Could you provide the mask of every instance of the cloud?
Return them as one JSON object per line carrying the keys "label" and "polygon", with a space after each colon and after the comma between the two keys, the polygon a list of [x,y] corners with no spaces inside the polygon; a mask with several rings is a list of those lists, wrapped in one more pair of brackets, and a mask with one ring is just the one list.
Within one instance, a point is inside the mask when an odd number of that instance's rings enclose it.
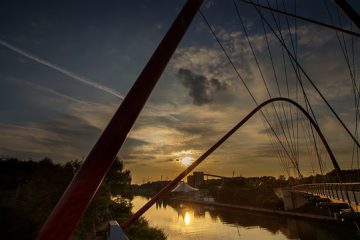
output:
{"label": "cloud", "polygon": [[0,123],[0,132],[2,133],[0,136],[0,156],[9,156],[13,155],[22,158],[32,157],[37,158],[41,158],[46,156],[58,161],[65,161],[83,158],[87,153],[91,143],[88,141],[83,141],[84,138],[89,139],[96,139],[100,131],[92,127],[87,125],[79,119],[64,115],[61,119],[43,124],[39,124],[35,123],[23,125]]}
{"label": "cloud", "polygon": [[[180,153],[185,152],[192,157],[198,157],[255,106],[216,42],[210,37],[207,43],[201,44],[190,41],[185,42],[178,48],[163,77],[165,81],[161,81],[151,100],[145,107],[129,135],[119,155],[131,169],[134,179],[141,181],[144,176],[173,176],[181,170],[176,162]],[[24,126],[0,126],[0,152],[5,153],[23,151],[23,156],[45,155],[56,154],[64,159],[78,158],[86,154],[118,106],[110,102],[105,104],[81,101],[64,94],[62,89],[50,89],[51,85],[44,87],[36,84],[25,83],[35,89],[50,93],[70,101],[60,101],[57,105],[63,104],[66,114],[80,118],[71,118],[67,116],[53,116],[44,124],[20,123]],[[200,166],[202,170],[221,173],[228,175],[235,169],[237,173],[245,173],[246,175],[279,173],[278,169],[276,149],[282,150],[281,146],[273,139],[269,139],[266,133],[271,132],[261,120],[259,112],[252,120],[247,123]],[[350,104],[344,105],[339,101],[339,96],[347,97],[349,91],[344,73],[346,66],[333,58],[341,59],[342,55],[334,54],[333,48],[335,37],[333,33],[303,25],[296,28],[300,61],[326,95],[342,113],[349,113]],[[251,51],[242,31],[236,28],[222,28],[220,24],[215,30],[228,53],[258,102],[268,98]],[[352,145],[342,133],[339,139],[339,128],[337,124],[323,117],[329,115],[328,110],[321,105],[313,103],[322,103],[304,80],[304,83],[320,123],[325,122],[321,127],[330,138],[331,145],[336,148],[336,153],[344,159],[350,159]],[[254,26],[249,29],[249,36],[268,85],[272,96],[277,96],[273,69],[268,55],[265,35]],[[267,34],[282,94],[286,95],[286,80],[289,80],[290,96],[294,98],[298,87],[288,58],[286,58],[287,75],[285,77],[281,46],[268,30]],[[285,141],[270,105],[264,110],[269,113],[269,118],[281,139]],[[310,161],[303,134],[297,140],[305,163]],[[288,29],[281,31],[289,48],[291,43]],[[346,118],[348,124],[352,123],[352,115]],[[199,25],[198,31],[207,31],[207,29]],[[33,55],[24,55],[36,62]],[[183,91],[178,91],[185,86],[185,100]],[[207,36],[201,32],[202,39]],[[52,104],[56,101],[50,101],[46,104]],[[208,0],[209,6],[214,2]],[[295,109],[292,114],[297,117]],[[325,115],[318,113],[323,110]],[[161,28],[161,25],[151,26]],[[298,92],[300,101],[302,95]],[[292,34],[296,30],[291,28]]]}
{"label": "cloud", "polygon": [[191,70],[187,69],[180,68],[178,71],[178,76],[181,82],[185,87],[189,89],[189,94],[193,99],[193,103],[196,105],[201,105],[206,104],[212,102],[215,94],[219,91],[226,90],[229,85],[227,82],[223,82],[218,79],[214,78],[208,78],[203,75],[194,74]]}
{"label": "cloud", "polygon": [[54,64],[44,59],[38,57],[32,54],[8,43],[0,39],[0,45],[9,49],[27,58],[46,66],[63,74],[73,79],[81,82],[85,84],[93,87],[99,90],[103,91],[119,98],[124,99],[123,95],[117,91],[106,86],[100,84],[92,80],[75,73],[68,70],[64,68]]}
{"label": "cloud", "polygon": [[[85,158],[101,132],[101,130],[88,124],[85,120],[71,115],[63,114],[56,119],[43,123],[32,123],[20,125],[14,124],[8,124],[0,123],[0,151],[0,156],[8,157],[13,156],[21,158],[26,158],[31,157],[36,159],[38,158],[49,157],[59,162]],[[155,158],[154,155],[148,154],[147,155],[142,152],[137,152],[136,149],[140,149],[148,144],[146,141],[128,137],[125,142],[119,155],[126,160],[140,161],[143,160],[151,160]]]}

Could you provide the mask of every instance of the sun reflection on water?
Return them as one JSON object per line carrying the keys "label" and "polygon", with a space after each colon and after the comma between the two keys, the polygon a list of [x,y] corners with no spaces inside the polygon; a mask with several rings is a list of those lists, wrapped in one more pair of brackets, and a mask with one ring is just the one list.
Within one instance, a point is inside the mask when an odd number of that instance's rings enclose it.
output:
{"label": "sun reflection on water", "polygon": [[187,224],[187,227],[190,223],[191,219],[189,212],[186,212],[184,216],[184,222],[186,226]]}

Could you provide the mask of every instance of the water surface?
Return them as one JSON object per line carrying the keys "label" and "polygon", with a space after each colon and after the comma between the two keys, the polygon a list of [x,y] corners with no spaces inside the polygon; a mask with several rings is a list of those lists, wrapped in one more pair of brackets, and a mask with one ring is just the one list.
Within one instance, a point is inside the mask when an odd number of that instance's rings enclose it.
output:
{"label": "water surface", "polygon": [[[296,219],[279,217],[270,215],[266,215],[236,210],[222,209],[191,204],[186,204],[173,201],[163,201],[150,208],[144,215],[149,222],[151,226],[162,228],[169,240],[188,240],[207,239],[211,240],[234,239],[258,239],[285,240],[289,239],[314,240],[331,240],[360,239],[360,235],[356,232],[354,227],[336,224],[332,224],[315,221],[307,221]],[[134,206],[133,211],[137,210],[147,202],[146,198],[137,195],[132,201]]]}

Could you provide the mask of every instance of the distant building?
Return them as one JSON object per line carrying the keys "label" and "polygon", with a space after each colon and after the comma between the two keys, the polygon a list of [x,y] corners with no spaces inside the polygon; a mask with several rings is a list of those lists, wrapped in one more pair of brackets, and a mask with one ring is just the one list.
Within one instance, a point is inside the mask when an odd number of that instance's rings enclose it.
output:
{"label": "distant building", "polygon": [[193,175],[189,175],[187,178],[187,182],[190,186],[195,187],[194,175],[193,177]]}
{"label": "distant building", "polygon": [[186,183],[180,182],[171,192],[170,196],[174,198],[181,199],[194,199],[192,200],[200,199],[200,194],[199,189],[192,187]]}
{"label": "distant building", "polygon": [[189,175],[187,178],[187,182],[190,186],[194,187],[198,187],[202,185],[203,183],[204,185],[204,173],[202,172],[193,172],[193,175]]}
{"label": "distant building", "polygon": [[193,172],[195,187],[197,187],[203,184],[204,184],[204,173],[202,172]]}
{"label": "distant building", "polygon": [[196,188],[194,188],[185,183],[181,182],[170,192],[186,192],[184,193],[198,191],[200,190]]}

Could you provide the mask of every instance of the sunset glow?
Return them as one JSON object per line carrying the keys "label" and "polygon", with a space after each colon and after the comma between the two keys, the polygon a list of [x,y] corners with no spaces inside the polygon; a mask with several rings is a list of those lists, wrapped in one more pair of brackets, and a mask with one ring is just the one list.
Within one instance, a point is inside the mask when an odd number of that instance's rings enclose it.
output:
{"label": "sunset glow", "polygon": [[183,165],[188,166],[191,164],[193,164],[191,163],[195,160],[193,158],[186,156],[187,157],[183,157],[180,161]]}
{"label": "sunset glow", "polygon": [[[0,32],[1,66],[0,71],[1,111],[0,132],[0,155],[37,160],[47,157],[60,164],[86,157],[94,145],[133,84],[168,30],[184,3],[179,1],[115,1],[111,4],[86,5],[90,14],[78,14],[84,5],[63,0],[58,8],[49,3],[37,7],[25,1],[21,14],[16,3],[9,2],[7,7],[3,8]],[[300,89],[298,74],[293,69],[289,58],[285,58],[281,44],[251,6],[240,6],[240,13],[248,30],[248,40],[231,1],[208,1],[208,5],[203,10],[211,25],[216,25],[216,34],[226,51],[231,49],[231,58],[238,70],[234,69],[203,22],[197,18],[192,23],[168,64],[126,139],[118,155],[132,175],[132,183],[140,184],[147,180],[172,179],[183,169],[193,162],[258,104],[270,97],[286,96],[301,103],[311,104],[319,125],[326,135],[336,157],[342,167],[349,168],[356,164],[351,137],[343,130],[331,110],[325,110],[326,104],[314,91],[313,86],[306,84]],[[244,176],[287,175],[279,164],[279,148],[282,156],[288,156],[286,152],[299,151],[299,164],[305,176],[321,170],[317,166],[315,150],[324,151],[323,145],[319,142],[316,147],[308,145],[314,140],[294,106],[279,104],[264,109],[269,124],[264,124],[262,114],[257,114],[195,170],[227,176],[234,171]],[[352,39],[350,34],[344,35],[344,41],[350,48],[340,47],[337,36],[329,29],[310,24],[295,25],[295,21],[289,23],[284,40],[288,44],[297,39],[298,61],[304,70],[346,125],[352,132],[358,124],[356,99],[359,80],[354,73],[359,71],[359,39]],[[285,8],[291,12],[297,3],[298,14],[310,17],[318,17],[318,21],[325,22],[329,21],[328,11],[323,1],[285,1]],[[350,26],[350,19],[341,12],[343,26]],[[337,16],[337,6],[331,3],[330,11]],[[353,0],[354,9],[359,9],[360,1]],[[354,59],[354,63],[349,65],[344,56]],[[274,130],[279,139],[268,138]],[[312,94],[308,102],[302,92]],[[60,9],[66,9],[74,12],[65,15]],[[283,165],[294,167],[288,158]],[[285,121],[286,129],[280,124],[279,117]],[[329,163],[323,173],[332,170]],[[239,81],[237,73],[244,77],[243,81]],[[271,17],[268,23],[277,25]],[[302,130],[291,129],[295,126],[300,126]],[[350,51],[345,56],[341,49]],[[40,12],[26,11],[33,8]],[[282,64],[273,64],[271,60]]]}

